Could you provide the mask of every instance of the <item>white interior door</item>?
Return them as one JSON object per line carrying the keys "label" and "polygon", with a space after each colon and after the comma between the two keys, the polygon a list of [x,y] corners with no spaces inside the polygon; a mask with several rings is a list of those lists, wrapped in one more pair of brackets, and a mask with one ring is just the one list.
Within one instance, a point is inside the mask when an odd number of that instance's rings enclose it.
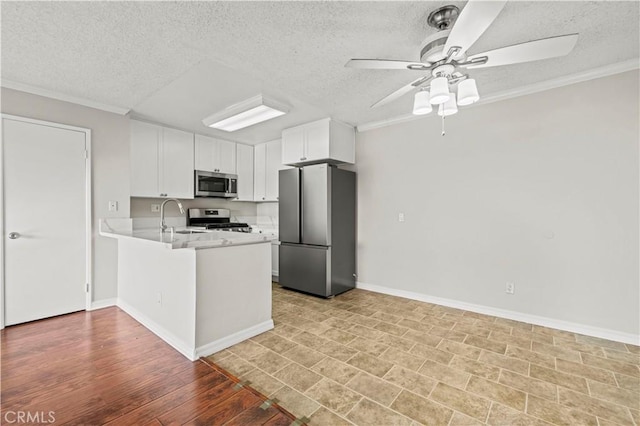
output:
{"label": "white interior door", "polygon": [[5,326],[86,309],[87,260],[87,185],[86,166],[87,134],[83,132],[2,117],[2,129],[4,182],[4,298]]}

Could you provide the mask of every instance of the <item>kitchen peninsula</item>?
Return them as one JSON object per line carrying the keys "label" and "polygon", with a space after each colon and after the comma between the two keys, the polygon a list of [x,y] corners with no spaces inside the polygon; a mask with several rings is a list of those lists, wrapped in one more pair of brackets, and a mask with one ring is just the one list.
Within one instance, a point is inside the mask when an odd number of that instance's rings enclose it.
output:
{"label": "kitchen peninsula", "polygon": [[100,222],[100,235],[118,240],[118,306],[185,356],[191,360],[211,354],[273,328],[271,313],[271,243],[268,235],[215,231],[189,233],[186,229],[162,233],[158,229],[132,230],[130,218],[117,223],[112,220]]}

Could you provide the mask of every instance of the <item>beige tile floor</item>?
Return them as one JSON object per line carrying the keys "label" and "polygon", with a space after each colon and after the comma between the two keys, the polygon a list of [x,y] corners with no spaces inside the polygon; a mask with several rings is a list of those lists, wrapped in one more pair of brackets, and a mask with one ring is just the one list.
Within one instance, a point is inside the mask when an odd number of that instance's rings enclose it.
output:
{"label": "beige tile floor", "polygon": [[274,329],[213,355],[212,360],[272,398],[300,418],[306,417],[314,425],[472,425],[481,424],[504,425],[640,425],[640,347],[416,301],[354,289],[327,301],[273,286],[273,307]]}

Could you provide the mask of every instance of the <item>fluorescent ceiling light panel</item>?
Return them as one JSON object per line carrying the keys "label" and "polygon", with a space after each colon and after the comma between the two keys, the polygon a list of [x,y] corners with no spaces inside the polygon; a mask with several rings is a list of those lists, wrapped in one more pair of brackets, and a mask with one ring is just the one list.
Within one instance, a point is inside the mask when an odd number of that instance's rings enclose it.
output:
{"label": "fluorescent ceiling light panel", "polygon": [[259,95],[228,107],[221,111],[206,118],[201,122],[209,127],[230,132],[245,128],[253,125],[285,114],[289,112],[289,107],[283,104]]}

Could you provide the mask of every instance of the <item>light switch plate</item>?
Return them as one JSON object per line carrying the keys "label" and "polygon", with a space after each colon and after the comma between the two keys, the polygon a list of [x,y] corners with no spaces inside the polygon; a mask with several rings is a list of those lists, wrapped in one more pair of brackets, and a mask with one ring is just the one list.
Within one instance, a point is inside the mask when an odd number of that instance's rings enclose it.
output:
{"label": "light switch plate", "polygon": [[118,210],[118,202],[116,201],[109,201],[108,204],[108,211],[113,212],[119,211]]}

